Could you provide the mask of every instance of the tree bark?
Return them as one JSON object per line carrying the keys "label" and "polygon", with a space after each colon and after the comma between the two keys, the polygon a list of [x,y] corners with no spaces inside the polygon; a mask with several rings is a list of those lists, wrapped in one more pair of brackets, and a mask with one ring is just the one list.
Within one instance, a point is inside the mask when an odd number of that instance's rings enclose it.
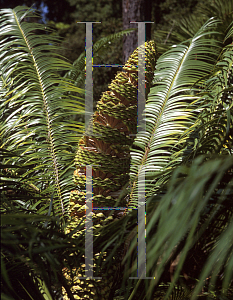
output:
{"label": "tree bark", "polygon": [[[151,1],[149,0],[122,0],[122,11],[123,25],[123,29],[134,28],[138,28],[138,24],[136,23],[129,23],[132,21],[140,22],[145,21],[150,21],[151,15]],[[133,51],[137,48],[138,44],[138,38],[137,29],[136,31],[129,34],[129,35],[124,37],[123,42],[123,63],[126,62],[129,57]],[[146,27],[146,40],[150,40],[151,31],[150,33],[151,28],[151,24],[147,24]]]}

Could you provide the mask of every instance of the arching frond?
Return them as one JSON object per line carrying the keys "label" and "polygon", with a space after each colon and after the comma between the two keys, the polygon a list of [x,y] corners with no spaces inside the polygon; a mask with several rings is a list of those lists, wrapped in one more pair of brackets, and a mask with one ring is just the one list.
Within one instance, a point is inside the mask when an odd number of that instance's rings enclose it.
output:
{"label": "arching frond", "polygon": [[155,84],[149,95],[145,110],[146,118],[146,132],[137,134],[131,153],[131,180],[132,184],[131,189],[130,204],[135,205],[135,200],[137,196],[138,185],[137,181],[142,168],[145,170],[146,178],[146,192],[148,193],[154,184],[150,185],[150,178],[155,178],[163,172],[167,172],[182,161],[182,156],[185,150],[184,144],[185,140],[181,141],[181,137],[184,132],[193,125],[198,116],[198,106],[194,103],[198,98],[197,93],[200,89],[204,77],[210,73],[221,49],[219,43],[208,36],[211,32],[212,34],[218,22],[211,18],[194,36],[193,38],[185,43],[172,47],[170,50],[160,57],[157,63],[154,79]]}
{"label": "arching frond", "polygon": [[[193,130],[198,133],[197,142],[191,154],[192,156],[196,156],[200,154],[209,154],[213,153],[228,154],[232,154],[233,149],[232,145],[233,131],[233,73],[232,74],[233,66],[233,48],[232,43],[230,43],[223,48],[221,54],[214,68],[206,82],[206,86],[204,90],[200,95],[203,110],[196,123]],[[226,34],[225,41],[232,36],[232,24]]]}
{"label": "arching frond", "polygon": [[1,87],[1,136],[2,148],[16,151],[19,157],[23,158],[25,164],[30,164],[33,168],[24,173],[25,180],[32,181],[36,184],[41,193],[50,197],[54,192],[54,205],[56,213],[65,214],[69,199],[69,193],[72,187],[72,173],[71,166],[74,156],[72,147],[78,143],[77,133],[82,133],[82,124],[74,124],[70,119],[70,114],[80,114],[83,109],[80,99],[63,96],[69,91],[75,91],[81,93],[80,89],[75,88],[73,84],[61,78],[59,72],[63,70],[69,71],[72,66],[62,58],[54,54],[57,48],[58,38],[45,32],[42,24],[25,22],[25,18],[36,16],[32,10],[23,6],[12,9],[1,9],[0,69]]}

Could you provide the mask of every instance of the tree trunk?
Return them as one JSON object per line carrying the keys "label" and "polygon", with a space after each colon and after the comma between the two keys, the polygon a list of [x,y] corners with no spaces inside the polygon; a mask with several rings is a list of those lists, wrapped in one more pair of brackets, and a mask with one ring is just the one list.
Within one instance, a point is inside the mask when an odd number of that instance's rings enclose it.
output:
{"label": "tree trunk", "polygon": [[[151,21],[151,1],[149,0],[122,0],[122,11],[123,25],[123,29],[134,28],[138,28],[138,24],[136,23],[129,23],[132,21],[140,22],[145,21]],[[123,42],[123,63],[125,63],[134,50],[138,47],[138,38],[137,29],[136,31],[131,33],[127,36],[124,37]],[[146,28],[146,39],[149,40],[150,38],[151,32],[151,25],[147,23]]]}

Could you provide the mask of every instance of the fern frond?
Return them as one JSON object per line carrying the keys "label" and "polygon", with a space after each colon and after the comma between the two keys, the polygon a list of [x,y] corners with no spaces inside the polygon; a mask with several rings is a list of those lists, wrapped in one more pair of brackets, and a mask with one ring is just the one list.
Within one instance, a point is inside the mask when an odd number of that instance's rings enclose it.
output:
{"label": "fern frond", "polygon": [[58,72],[64,70],[68,71],[72,68],[63,58],[54,54],[59,40],[54,36],[46,34],[42,24],[25,22],[24,19],[36,16],[33,10],[25,7],[18,7],[12,10],[8,9],[1,10],[0,71],[2,91],[1,96],[1,118],[3,122],[1,126],[1,133],[2,145],[5,149],[17,151],[18,157],[23,156],[24,162],[31,165],[33,169],[25,173],[25,176],[36,183],[42,194],[47,195],[48,200],[54,192],[54,206],[56,213],[66,214],[69,201],[69,192],[71,188],[71,181],[68,177],[72,175],[71,167],[73,157],[72,148],[78,141],[75,132],[81,132],[82,124],[72,124],[68,116],[72,114],[80,114],[83,109],[80,99],[68,98],[64,94],[69,91],[75,91],[81,93],[80,89],[75,88],[70,82],[61,78]]}
{"label": "fern frond", "polygon": [[[206,81],[206,86],[204,90],[200,95],[202,103],[201,106],[203,111],[202,112],[194,127],[194,129],[198,134],[197,142],[190,156],[196,156],[200,154],[212,154],[216,153],[223,154],[232,154],[233,124],[233,75],[232,71],[233,67],[233,47],[230,43],[223,48],[221,54],[209,77]],[[232,36],[232,25],[228,30],[225,40]]]}
{"label": "fern frond", "polygon": [[199,91],[203,82],[203,77],[210,73],[221,49],[218,42],[207,36],[214,31],[218,22],[211,18],[209,21],[205,23],[192,39],[182,44],[174,46],[158,59],[154,79],[154,86],[151,90],[148,99],[145,110],[146,120],[146,133],[139,133],[134,142],[131,153],[131,168],[130,172],[131,182],[131,192],[129,205],[133,206],[137,205],[138,177],[143,167],[144,169],[146,178],[145,183],[147,196],[150,196],[150,191],[155,189],[155,183],[149,178],[154,178],[161,177],[161,180],[166,181],[166,176],[164,172],[168,174],[175,166],[181,163],[185,152],[185,139],[181,139],[183,133],[187,131],[194,123],[198,116],[198,106],[194,104],[198,98],[197,94]]}

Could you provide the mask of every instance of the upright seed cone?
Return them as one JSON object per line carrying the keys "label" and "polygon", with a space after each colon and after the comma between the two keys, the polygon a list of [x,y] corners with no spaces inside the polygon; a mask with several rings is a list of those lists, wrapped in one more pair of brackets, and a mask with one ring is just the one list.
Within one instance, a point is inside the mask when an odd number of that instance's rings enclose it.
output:
{"label": "upright seed cone", "polygon": [[[85,195],[86,173],[86,165],[92,165],[93,203],[93,207],[113,207],[123,187],[129,181],[130,161],[130,151],[137,129],[137,103],[138,81],[138,57],[143,56],[142,47],[138,48],[132,54],[123,68],[125,72],[119,72],[109,86],[109,90],[103,94],[100,100],[97,104],[97,110],[94,114],[89,127],[93,130],[88,130],[80,141],[79,146],[75,160],[76,168],[74,175],[74,180],[77,186],[77,190],[72,191],[70,201],[70,214],[72,218],[73,228],[79,222],[85,213]],[[114,276],[117,271],[112,269],[107,272],[104,268],[101,271],[102,280],[76,280],[72,289],[75,299],[108,299],[110,291],[114,282]],[[146,95],[148,95],[153,77],[156,60],[156,50],[154,41],[145,43],[145,57],[146,67],[145,71]],[[96,213],[93,217],[94,228],[101,226],[107,221],[110,221],[112,217],[106,218],[103,213]],[[77,267],[76,276],[85,276],[85,265]],[[113,264],[113,268],[117,268],[120,263],[119,256]],[[105,253],[94,255],[94,262],[98,255],[107,255]],[[123,199],[122,206],[126,206]],[[73,229],[71,224],[69,230]]]}
{"label": "upright seed cone", "polygon": [[[83,216],[85,212],[85,197],[86,165],[92,165],[93,175],[93,207],[109,207],[114,206],[116,200],[122,188],[127,182],[129,178],[130,160],[130,149],[137,131],[137,102],[138,80],[138,49],[136,49],[130,57],[123,68],[126,72],[119,72],[109,86],[109,90],[103,94],[100,100],[97,104],[97,111],[94,113],[92,121],[92,132],[86,132],[84,136],[80,141],[75,161],[77,169],[74,173],[74,180],[77,185],[78,189],[71,193],[71,215]],[[146,87],[146,95],[148,94],[153,76],[156,60],[156,52],[154,42],[145,43],[145,51],[146,69],[145,73]],[[139,55],[142,55],[142,49],[139,47]]]}

